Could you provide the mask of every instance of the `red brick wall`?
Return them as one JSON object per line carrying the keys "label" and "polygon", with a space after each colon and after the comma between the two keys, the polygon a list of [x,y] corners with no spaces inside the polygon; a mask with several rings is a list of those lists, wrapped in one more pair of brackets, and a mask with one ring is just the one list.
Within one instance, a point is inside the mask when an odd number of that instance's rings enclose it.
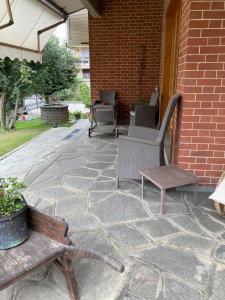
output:
{"label": "red brick wall", "polygon": [[[91,84],[91,89],[92,99],[97,99],[99,89],[114,89],[118,91],[119,109],[119,120],[129,120],[129,115],[130,103],[136,100],[141,96],[149,99],[150,94],[156,85],[159,84],[160,60],[161,36],[161,29],[163,6],[163,0],[144,0],[140,1],[126,0],[110,0],[102,1],[102,17],[97,19],[89,17],[90,62]],[[141,65],[142,52],[144,59]],[[141,68],[143,73],[141,75]]]}
{"label": "red brick wall", "polygon": [[215,184],[225,168],[225,0],[221,1],[209,1],[183,0],[182,8],[180,40],[178,79],[178,91],[183,94],[183,105],[180,118],[180,125],[178,133],[178,141],[176,159],[179,164],[186,169],[194,171],[196,175],[200,176],[202,184]]}

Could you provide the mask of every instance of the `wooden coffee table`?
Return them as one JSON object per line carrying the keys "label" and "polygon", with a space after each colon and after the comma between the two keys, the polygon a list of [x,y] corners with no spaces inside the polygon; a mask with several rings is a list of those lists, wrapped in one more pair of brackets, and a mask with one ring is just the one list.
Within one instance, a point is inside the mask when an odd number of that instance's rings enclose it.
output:
{"label": "wooden coffee table", "polygon": [[195,184],[194,200],[194,204],[196,205],[197,191],[198,186],[199,178],[192,174],[176,166],[170,165],[168,166],[164,166],[160,167],[141,170],[140,172],[142,179],[142,197],[144,197],[144,179],[146,179],[153,183],[158,187],[161,189],[161,202],[160,213],[163,214],[165,213],[165,193],[167,189],[186,185]]}

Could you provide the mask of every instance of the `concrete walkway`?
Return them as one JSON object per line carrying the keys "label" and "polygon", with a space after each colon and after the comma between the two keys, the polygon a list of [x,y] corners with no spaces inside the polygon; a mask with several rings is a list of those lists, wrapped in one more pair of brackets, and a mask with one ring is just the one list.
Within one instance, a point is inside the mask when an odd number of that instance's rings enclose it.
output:
{"label": "concrete walkway", "polygon": [[88,128],[89,124],[88,120],[79,120],[77,123],[70,127],[64,127],[52,128],[33,139],[29,142],[16,149],[8,155],[3,156],[5,157],[0,157],[0,177],[7,177],[11,176],[16,177],[21,181],[23,181],[28,184],[41,174],[45,168],[53,162],[60,153],[63,148],[70,140],[72,138],[78,137]]}
{"label": "concrete walkway", "polygon": [[[117,139],[109,135],[88,137],[86,132],[78,137],[72,137],[52,163],[30,184],[25,193],[28,203],[51,214],[65,218],[70,226],[69,234],[72,241],[78,245],[112,255],[125,264],[126,272],[120,275],[103,264],[88,259],[74,262],[74,269],[78,283],[79,291],[81,300],[207,300],[225,300],[225,287],[224,283],[225,273],[225,219],[216,214],[213,206],[206,193],[198,193],[198,199],[199,203],[196,209],[192,204],[193,196],[191,192],[177,192],[173,190],[169,191],[167,195],[166,216],[160,216],[160,193],[153,185],[147,185],[145,199],[141,198],[140,181],[121,181],[120,189],[116,189],[115,176],[115,169],[117,150]],[[53,266],[49,269],[45,269],[1,292],[0,299],[7,300],[70,300],[68,295],[63,275]]]}

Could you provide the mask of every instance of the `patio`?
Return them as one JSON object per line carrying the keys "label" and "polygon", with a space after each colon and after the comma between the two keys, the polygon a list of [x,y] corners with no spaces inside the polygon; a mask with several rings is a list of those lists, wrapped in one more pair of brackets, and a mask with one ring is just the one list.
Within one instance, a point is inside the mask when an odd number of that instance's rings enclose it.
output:
{"label": "patio", "polygon": [[[166,215],[162,217],[159,213],[160,203],[160,192],[153,186],[147,184],[145,200],[141,198],[141,192],[140,181],[121,181],[120,189],[116,189],[115,170],[117,147],[117,139],[109,135],[96,135],[89,139],[86,132],[79,137],[72,137],[64,147],[57,159],[25,190],[25,196],[29,204],[34,206],[48,213],[62,217],[68,222],[70,227],[69,236],[75,244],[111,255],[124,263],[126,270],[122,275],[114,272],[108,267],[92,260],[85,260],[74,262],[74,269],[78,283],[81,300],[111,300],[115,299],[124,300],[159,299],[174,300],[225,299],[224,281],[225,269],[224,263],[225,249],[225,219],[216,214],[212,202],[208,200],[208,193],[198,193],[198,207],[194,208],[192,204],[193,193],[173,190],[169,191],[167,195]],[[0,292],[0,299],[8,300],[49,299],[59,300],[69,299],[63,275],[58,270],[55,266],[51,266],[18,283]],[[120,128],[120,132],[126,132],[126,128]]]}

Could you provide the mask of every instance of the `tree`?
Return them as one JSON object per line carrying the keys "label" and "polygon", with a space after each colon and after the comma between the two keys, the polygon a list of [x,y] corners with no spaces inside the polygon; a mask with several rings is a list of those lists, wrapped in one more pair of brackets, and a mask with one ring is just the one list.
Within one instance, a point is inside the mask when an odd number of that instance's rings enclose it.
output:
{"label": "tree", "polygon": [[60,46],[59,40],[54,36],[50,38],[50,39],[43,51],[43,55],[42,64],[36,65],[36,73],[33,79],[33,84],[35,92],[40,95],[44,97],[47,103],[49,102],[50,98],[58,93],[63,90],[68,89],[73,86],[76,81],[77,72],[76,65],[76,60],[69,49],[64,46]]}
{"label": "tree", "polygon": [[[5,60],[0,60],[0,115],[1,125],[4,130],[13,128],[17,113],[19,103],[24,97],[29,96],[32,92],[31,86],[32,80],[31,82],[31,77],[34,72],[29,65],[29,64],[23,61],[15,60],[13,61],[8,58],[3,59]],[[15,107],[13,116],[10,120],[9,115],[9,106],[10,102],[14,104]]]}

